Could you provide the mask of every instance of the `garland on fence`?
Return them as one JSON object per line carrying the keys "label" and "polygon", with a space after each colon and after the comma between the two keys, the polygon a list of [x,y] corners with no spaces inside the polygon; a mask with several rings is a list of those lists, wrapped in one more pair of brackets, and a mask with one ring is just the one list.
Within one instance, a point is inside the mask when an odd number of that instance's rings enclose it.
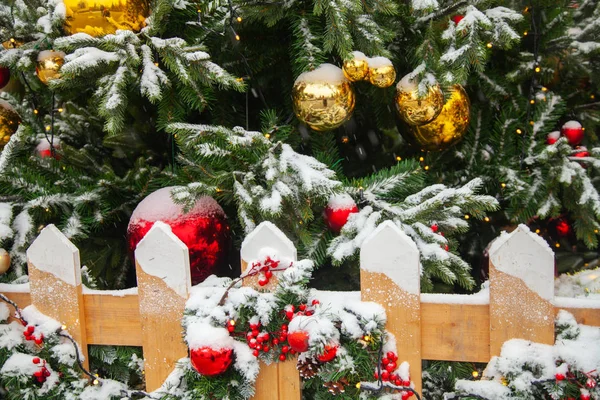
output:
{"label": "garland on fence", "polygon": [[[95,376],[83,366],[80,348],[60,323],[42,314],[33,305],[21,310],[5,296],[0,297],[15,307],[16,321],[0,325],[0,385],[7,390],[8,399],[40,399],[51,398],[96,400],[137,398],[158,399],[220,398],[246,399],[252,396],[259,369],[259,360],[265,363],[291,361],[297,356],[297,366],[303,381],[303,393],[310,398],[369,399],[373,398],[406,399],[414,395],[420,400],[410,381],[408,363],[399,363],[393,336],[385,331],[385,311],[378,304],[339,298],[324,305],[312,298],[306,284],[310,278],[313,265],[311,261],[293,262],[279,259],[273,250],[264,249],[265,256],[254,262],[244,276],[233,282],[225,279],[211,278],[196,289],[187,303],[183,323],[186,341],[190,348],[189,357],[181,360],[161,388],[152,393],[130,390],[124,383]],[[277,280],[274,291],[260,292],[250,287],[240,287],[242,280],[257,277],[259,286],[268,285],[273,278]],[[6,304],[0,302],[0,321],[7,321],[10,313]]]}

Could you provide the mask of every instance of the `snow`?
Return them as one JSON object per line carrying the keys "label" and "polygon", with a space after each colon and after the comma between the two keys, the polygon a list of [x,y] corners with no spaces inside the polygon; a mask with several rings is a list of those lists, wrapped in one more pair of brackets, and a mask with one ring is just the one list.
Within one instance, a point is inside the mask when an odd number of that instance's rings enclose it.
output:
{"label": "snow", "polygon": [[348,82],[343,73],[342,69],[332,64],[324,63],[314,70],[300,74],[294,83],[294,85],[302,82],[307,83],[329,83],[334,84],[339,83]]}
{"label": "snow", "polygon": [[187,300],[191,284],[189,252],[187,247],[172,231],[170,226],[160,221],[156,221],[150,230],[138,244],[135,250],[135,258],[141,269],[146,273],[161,279],[176,293],[183,298]]}
{"label": "snow", "polygon": [[215,350],[226,349],[233,349],[235,340],[230,335],[226,328],[217,328],[203,322],[192,322],[187,327],[185,339],[190,349],[196,349],[204,347],[209,347]]}
{"label": "snow", "polygon": [[341,194],[337,194],[332,196],[329,200],[327,207],[333,210],[347,210],[352,209],[357,206],[355,202],[351,196],[345,193]]}
{"label": "snow", "polygon": [[162,188],[150,194],[140,202],[133,212],[130,220],[130,224],[134,224],[140,221],[146,221],[150,222],[159,221],[171,221],[179,218],[185,215],[185,217],[196,216],[224,215],[224,211],[213,198],[206,196],[199,198],[190,211],[186,214],[183,213],[183,205],[177,204],[172,200],[171,192],[178,187],[171,186]]}
{"label": "snow", "polygon": [[[103,290],[91,289],[84,285],[82,291],[84,295],[99,295],[117,297],[123,297],[133,295],[138,295],[138,288],[136,287],[126,289],[116,290]],[[2,289],[0,286],[0,292]]]}
{"label": "snow", "polygon": [[65,53],[61,51],[48,50],[44,50],[40,52],[39,53],[37,59],[39,61],[41,61],[50,58],[58,57],[65,58]]}
{"label": "snow", "polygon": [[[40,141],[36,147],[36,151],[38,154],[43,151],[47,151],[51,149],[50,142],[50,140],[44,139],[40,140]],[[60,147],[60,138],[56,137],[55,136],[52,140],[53,147],[55,148],[55,149]]]}
{"label": "snow", "polygon": [[430,10],[435,10],[439,8],[439,4],[437,0],[412,0],[412,8],[417,11]]}
{"label": "snow", "polygon": [[555,290],[556,296],[576,298],[596,299],[600,301],[600,268],[580,271],[574,274],[561,274],[555,281]]}
{"label": "snow", "polygon": [[27,321],[29,325],[35,326],[35,331],[33,336],[37,337],[41,332],[45,337],[49,336],[62,329],[62,324],[56,320],[47,316],[39,311],[34,305],[30,305],[21,310],[22,317]]}
{"label": "snow", "polygon": [[417,90],[417,85],[414,81],[414,77],[415,77],[413,73],[410,73],[406,75],[397,83],[396,87],[397,91],[402,92],[412,92],[416,90]]}
{"label": "snow", "polygon": [[0,321],[6,321],[10,316],[10,311],[7,304],[3,302],[1,303],[0,304]]}
{"label": "snow", "polygon": [[278,228],[272,223],[268,221],[264,221],[255,228],[250,234],[246,236],[241,246],[241,259],[245,261],[250,265],[252,261],[263,259],[261,252],[263,248],[268,248],[273,249],[272,259],[294,261],[297,259],[297,251],[292,241]]}
{"label": "snow", "polygon": [[491,263],[500,271],[520,279],[534,292],[544,299],[552,301],[554,294],[554,254],[545,240],[539,236],[530,232],[529,228],[521,223],[516,230],[509,234],[504,231],[493,243],[489,251]]}
{"label": "snow", "polygon": [[128,389],[126,385],[120,382],[108,379],[101,379],[99,384],[97,385],[88,386],[79,394],[78,399],[81,400],[104,400],[112,398],[115,396],[121,398],[124,392]]}
{"label": "snow", "polygon": [[557,140],[559,139],[561,135],[560,131],[552,131],[554,132],[550,132],[547,136],[548,139],[553,139]]}
{"label": "snow", "polygon": [[69,241],[67,237],[58,230],[54,225],[50,224],[44,228],[36,239],[27,251],[27,255],[29,262],[39,270],[53,274],[59,279],[71,285],[76,286],[81,284],[81,279],[79,251],[75,245]]}
{"label": "snow", "polygon": [[[41,368],[39,364],[34,364],[32,361],[34,357],[28,354],[14,352],[6,361],[0,370],[0,374],[9,377],[26,377],[27,379],[31,379],[32,375]],[[45,394],[54,388],[57,384],[59,380],[59,377],[57,373],[53,371],[49,364],[46,364],[46,367],[50,373],[50,375],[42,385],[38,392],[40,394]]]}
{"label": "snow", "polygon": [[3,293],[29,293],[30,291],[30,285],[27,281],[27,283],[15,284],[0,283],[0,292]]}
{"label": "snow", "polygon": [[354,51],[350,54],[352,54],[351,59],[362,60],[367,60],[368,58],[365,54],[359,51]]}
{"label": "snow", "polygon": [[18,346],[22,345],[24,340],[23,331],[23,327],[20,322],[13,321],[9,324],[0,324],[0,348],[6,349],[10,351]]}
{"label": "snow", "polygon": [[578,121],[574,121],[573,120],[566,122],[562,127],[562,129],[581,129],[582,127],[582,126]]}
{"label": "snow", "polygon": [[10,223],[13,215],[12,210],[12,205],[9,203],[0,203],[0,242],[5,241],[3,240],[10,237],[13,235],[13,231],[10,226]]}
{"label": "snow", "polygon": [[378,57],[368,58],[368,62],[369,68],[378,68],[386,66],[393,66],[392,61],[385,57],[379,56]]}
{"label": "snow", "polygon": [[369,237],[364,242],[361,249],[360,258],[361,268],[366,271],[376,272],[384,274],[397,284],[399,288],[408,293],[418,295],[420,292],[420,270],[419,251],[414,241],[409,237],[390,220],[382,222]]}

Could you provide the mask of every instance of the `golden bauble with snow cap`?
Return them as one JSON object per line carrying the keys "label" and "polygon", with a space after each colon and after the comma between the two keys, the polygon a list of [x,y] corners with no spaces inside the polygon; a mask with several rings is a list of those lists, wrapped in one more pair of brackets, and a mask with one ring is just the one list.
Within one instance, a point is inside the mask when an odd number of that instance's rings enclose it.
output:
{"label": "golden bauble with snow cap", "polygon": [[368,60],[364,53],[358,51],[354,51],[349,58],[344,61],[343,66],[343,71],[346,78],[353,82],[361,81],[367,78],[369,70]]}
{"label": "golden bauble with snow cap", "polygon": [[10,267],[11,259],[9,254],[5,249],[1,248],[0,249],[0,275],[6,273]]}
{"label": "golden bauble with snow cap", "polygon": [[412,78],[409,73],[401,79],[396,86],[395,105],[399,115],[406,123],[413,126],[426,124],[434,120],[440,113],[444,105],[444,97],[440,86],[429,73],[426,77],[430,83],[423,96],[419,96],[419,86]]}
{"label": "golden bauble with snow cap", "polygon": [[467,94],[461,85],[454,85],[451,93],[443,107],[441,113],[430,123],[418,126],[411,126],[409,130],[412,139],[421,149],[429,151],[440,151],[448,148],[461,140],[466,132],[470,121],[470,102]]}
{"label": "golden bauble with snow cap", "polygon": [[108,34],[113,34],[118,30],[127,30],[136,32],[142,29],[145,25],[145,21],[150,12],[150,0],[64,0],[67,14],[65,29],[69,34],[81,33],[85,33],[95,37],[102,36]]}
{"label": "golden bauble with snow cap", "polygon": [[384,57],[374,57],[368,59],[369,71],[369,79],[370,83],[377,87],[381,88],[385,88],[390,86],[394,83],[396,76],[396,72],[394,67],[391,61]]}
{"label": "golden bauble with snow cap", "polygon": [[21,121],[19,116],[9,103],[3,100],[0,100],[0,149],[1,151],[9,141],[11,137],[17,130]]}
{"label": "golden bauble with snow cap", "polygon": [[41,82],[47,85],[50,81],[61,78],[60,69],[64,63],[65,53],[59,51],[47,50],[39,53],[38,56],[36,68],[36,73]]}
{"label": "golden bauble with snow cap", "polygon": [[312,129],[318,131],[325,131],[334,129],[340,126],[351,118],[355,105],[355,95],[351,84],[345,76],[340,68],[331,64],[323,64],[315,70],[301,74],[295,81],[292,92],[294,111],[297,117]]}

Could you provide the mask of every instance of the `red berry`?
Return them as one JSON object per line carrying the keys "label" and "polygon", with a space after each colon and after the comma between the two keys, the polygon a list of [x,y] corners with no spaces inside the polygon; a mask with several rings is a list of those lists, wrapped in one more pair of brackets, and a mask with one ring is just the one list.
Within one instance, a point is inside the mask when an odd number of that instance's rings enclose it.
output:
{"label": "red berry", "polygon": [[232,333],[233,332],[235,331],[235,326],[229,325],[227,327],[228,332]]}
{"label": "red berry", "polygon": [[388,358],[383,358],[382,361],[381,360],[383,366],[387,365],[390,361]]}
{"label": "red berry", "polygon": [[33,363],[35,364],[39,364],[40,362],[40,358],[38,357],[34,357],[32,360]]}
{"label": "red berry", "polygon": [[447,243],[444,247],[445,252],[446,251],[449,251],[449,247]]}
{"label": "red berry", "polygon": [[253,337],[254,339],[254,336],[252,332],[253,331],[249,331],[248,333],[247,331],[246,337],[248,341],[252,339]]}
{"label": "red berry", "polygon": [[387,371],[392,372],[397,368],[396,363],[393,361],[391,361],[385,368]]}
{"label": "red berry", "polygon": [[406,392],[402,392],[402,400],[406,400],[412,396],[412,392],[408,392],[404,391]]}
{"label": "red berry", "polygon": [[268,352],[270,348],[268,345],[264,345],[262,349],[264,353],[265,352]]}
{"label": "red berry", "polygon": [[285,361],[286,359],[286,355],[284,354],[280,354],[279,356],[279,360],[281,361]]}
{"label": "red berry", "polygon": [[390,351],[386,354],[387,358],[393,361],[396,361],[397,359],[397,357],[395,353]]}
{"label": "red berry", "polygon": [[37,370],[39,371],[35,371],[33,374],[33,376],[37,377],[41,377],[43,374],[42,370]]}
{"label": "red berry", "polygon": [[44,368],[43,369],[43,374],[45,377],[49,377],[51,374],[48,369]]}
{"label": "red berry", "polygon": [[259,328],[259,324],[254,323],[250,323],[252,324],[249,324],[250,329],[253,330],[257,330]]}
{"label": "red berry", "polygon": [[388,381],[389,379],[389,375],[390,375],[388,371],[384,370],[381,373],[382,380],[384,381]]}
{"label": "red berry", "polygon": [[319,300],[315,299],[313,299],[311,304],[314,306],[318,305],[320,304]]}
{"label": "red berry", "polygon": [[555,378],[557,381],[561,381],[565,379],[565,375],[561,373],[557,373],[556,375],[555,373]]}
{"label": "red berry", "polygon": [[402,383],[403,382],[398,379],[395,379],[394,381],[393,379],[394,385],[399,386],[403,386]]}
{"label": "red berry", "polygon": [[35,327],[31,325],[27,326],[27,330],[26,328],[27,333],[31,334],[35,331]]}
{"label": "red berry", "polygon": [[26,331],[23,331],[23,333],[24,337],[28,340],[31,340],[31,334]]}
{"label": "red berry", "polygon": [[398,375],[396,374],[391,374],[390,376],[390,380],[393,381],[399,380],[398,379]]}
{"label": "red berry", "polygon": [[281,333],[283,334],[279,336],[279,342],[281,343],[285,342],[287,338],[287,334],[284,332],[285,333]]}
{"label": "red berry", "polygon": [[294,355],[298,352],[296,350],[292,349],[291,348],[290,352],[293,356]]}
{"label": "red berry", "polygon": [[439,229],[439,226],[436,224],[435,224],[431,226],[431,230],[435,233],[437,233]]}
{"label": "red berry", "polygon": [[35,338],[34,342],[38,345],[41,345],[43,342],[43,335],[39,336],[41,337]]}
{"label": "red berry", "polygon": [[378,372],[374,372],[374,379],[378,380],[379,379],[379,375]]}
{"label": "red berry", "polygon": [[410,385],[410,380],[404,380],[401,382],[402,384],[401,386],[409,387]]}
{"label": "red berry", "polygon": [[313,310],[310,310],[306,311],[305,315],[307,316],[311,316],[314,315],[314,311]]}
{"label": "red berry", "polygon": [[305,305],[307,304],[300,304],[298,308],[299,308],[300,311],[305,311],[307,306]]}
{"label": "red berry", "polygon": [[289,352],[289,346],[283,346],[281,350],[284,354]]}
{"label": "red berry", "polygon": [[268,270],[265,273],[265,277],[268,279],[270,279],[273,275],[272,271]]}
{"label": "red berry", "polygon": [[288,329],[288,325],[284,324],[282,324],[281,329],[283,331],[287,331]]}
{"label": "red berry", "polygon": [[286,317],[289,321],[290,320],[293,318],[294,314],[294,312],[292,311],[286,311]]}
{"label": "red berry", "polygon": [[252,331],[252,335],[255,337],[257,337],[259,335],[259,331],[257,329],[253,329]]}
{"label": "red berry", "polygon": [[258,283],[260,286],[264,286],[268,284],[269,282],[269,280],[266,276],[265,278],[261,278],[258,282]]}
{"label": "red berry", "polygon": [[279,344],[279,340],[275,338],[275,339],[272,340],[272,345],[275,346]]}
{"label": "red berry", "polygon": [[259,351],[257,350],[253,350],[252,354],[256,357],[260,356],[259,355]]}

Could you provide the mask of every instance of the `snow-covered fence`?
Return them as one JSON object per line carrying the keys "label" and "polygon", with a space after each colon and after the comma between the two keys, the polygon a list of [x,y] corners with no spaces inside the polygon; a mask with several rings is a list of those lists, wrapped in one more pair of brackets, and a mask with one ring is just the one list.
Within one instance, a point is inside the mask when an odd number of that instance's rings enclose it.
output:
{"label": "snow-covered fence", "polygon": [[[413,381],[420,392],[420,360],[437,360],[487,362],[491,356],[499,354],[501,343],[516,337],[550,344],[554,338],[554,316],[558,309],[566,309],[581,323],[600,326],[600,303],[585,299],[554,298],[553,287],[554,256],[547,244],[523,225],[510,234],[503,234],[490,249],[490,289],[474,295],[420,294],[419,254],[415,243],[391,222],[383,222],[364,243],[361,252],[361,296],[363,300],[377,301],[386,309],[388,317],[387,329],[396,336],[400,361],[409,360]],[[120,291],[97,291],[82,287],[78,249],[53,225],[44,229],[28,251],[30,284],[16,285],[0,284],[0,291],[23,307],[33,303],[42,312],[62,322],[85,349],[86,344],[143,346],[148,391],[158,388],[177,360],[188,353],[182,340],[180,323],[185,301],[190,292],[189,262],[187,249],[164,224],[157,223],[136,249],[137,288]],[[300,380],[293,361],[262,366],[254,399],[300,399]],[[247,237],[241,250],[242,266],[255,259],[262,248],[268,247],[291,259],[296,259],[296,250],[292,242],[270,223],[262,223]],[[253,286],[258,283],[248,278],[243,284]],[[359,296],[354,291],[347,296]]]}

